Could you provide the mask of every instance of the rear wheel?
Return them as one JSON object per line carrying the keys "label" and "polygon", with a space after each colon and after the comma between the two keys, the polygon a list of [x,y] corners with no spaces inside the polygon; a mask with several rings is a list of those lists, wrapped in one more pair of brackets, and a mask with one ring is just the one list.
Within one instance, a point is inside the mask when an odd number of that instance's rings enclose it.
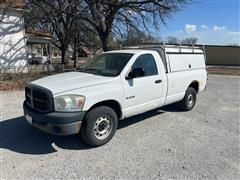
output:
{"label": "rear wheel", "polygon": [[116,114],[114,110],[109,107],[105,106],[101,106],[96,108],[95,108],[87,113],[83,123],[83,125],[80,132],[82,137],[85,142],[94,147],[100,146],[105,144],[111,140],[115,133],[118,125],[118,119]]}
{"label": "rear wheel", "polygon": [[195,105],[197,97],[197,94],[195,89],[191,87],[187,87],[189,88],[187,89],[184,97],[183,100],[181,100],[178,104],[179,108],[185,111],[190,111]]}

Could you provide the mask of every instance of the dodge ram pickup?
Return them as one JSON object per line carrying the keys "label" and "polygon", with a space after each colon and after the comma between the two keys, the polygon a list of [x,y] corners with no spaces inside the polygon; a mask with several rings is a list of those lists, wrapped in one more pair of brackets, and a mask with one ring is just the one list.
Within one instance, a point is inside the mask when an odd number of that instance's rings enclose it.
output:
{"label": "dodge ram pickup", "polygon": [[128,117],[143,113],[175,102],[182,110],[187,111],[191,110],[196,103],[197,95],[205,89],[207,80],[207,76],[204,51],[200,48],[184,46],[180,47],[167,45],[169,46],[149,47],[132,47],[127,49],[105,52],[95,56],[94,58],[81,65],[77,72],[68,72],[46,77],[32,82],[25,87],[25,100],[23,106],[25,118],[31,125],[43,131],[56,135],[65,135],[80,134],[84,141],[93,147],[100,146],[110,141],[114,135],[118,127],[118,121]]}

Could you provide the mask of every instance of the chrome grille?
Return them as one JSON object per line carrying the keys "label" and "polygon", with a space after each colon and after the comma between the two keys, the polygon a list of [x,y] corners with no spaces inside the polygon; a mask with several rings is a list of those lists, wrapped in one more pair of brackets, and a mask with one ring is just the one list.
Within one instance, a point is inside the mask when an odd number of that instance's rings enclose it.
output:
{"label": "chrome grille", "polygon": [[34,85],[28,85],[25,89],[25,91],[26,103],[32,108],[40,112],[45,113],[51,112],[53,109],[53,97],[51,91],[48,90],[42,87]]}

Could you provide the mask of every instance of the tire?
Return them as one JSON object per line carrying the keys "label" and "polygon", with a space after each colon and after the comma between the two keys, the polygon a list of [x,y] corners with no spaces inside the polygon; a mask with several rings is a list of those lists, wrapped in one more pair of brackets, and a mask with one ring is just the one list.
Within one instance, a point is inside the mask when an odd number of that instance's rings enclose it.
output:
{"label": "tire", "polygon": [[182,110],[184,111],[188,111],[192,110],[196,103],[197,98],[197,94],[195,89],[191,87],[187,87],[189,88],[187,89],[184,97],[183,100],[182,100],[178,103],[178,107]]}
{"label": "tire", "polygon": [[101,106],[93,109],[86,114],[80,133],[81,136],[84,141],[91,146],[94,147],[102,146],[110,141],[114,135],[117,129],[118,125],[118,119],[117,115],[114,110],[109,107],[105,106]]}

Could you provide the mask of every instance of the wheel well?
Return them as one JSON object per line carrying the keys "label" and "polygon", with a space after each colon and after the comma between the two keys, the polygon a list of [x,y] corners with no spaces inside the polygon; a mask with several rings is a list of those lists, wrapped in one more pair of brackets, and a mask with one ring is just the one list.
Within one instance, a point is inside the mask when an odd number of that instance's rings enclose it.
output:
{"label": "wheel well", "polygon": [[188,86],[194,88],[197,93],[198,93],[199,89],[199,85],[198,81],[194,81]]}
{"label": "wheel well", "polygon": [[117,101],[113,100],[105,100],[107,101],[103,101],[95,104],[88,110],[91,110],[97,107],[102,106],[107,106],[113,109],[116,113],[118,117],[118,119],[120,119],[122,115],[121,107],[119,103]]}

